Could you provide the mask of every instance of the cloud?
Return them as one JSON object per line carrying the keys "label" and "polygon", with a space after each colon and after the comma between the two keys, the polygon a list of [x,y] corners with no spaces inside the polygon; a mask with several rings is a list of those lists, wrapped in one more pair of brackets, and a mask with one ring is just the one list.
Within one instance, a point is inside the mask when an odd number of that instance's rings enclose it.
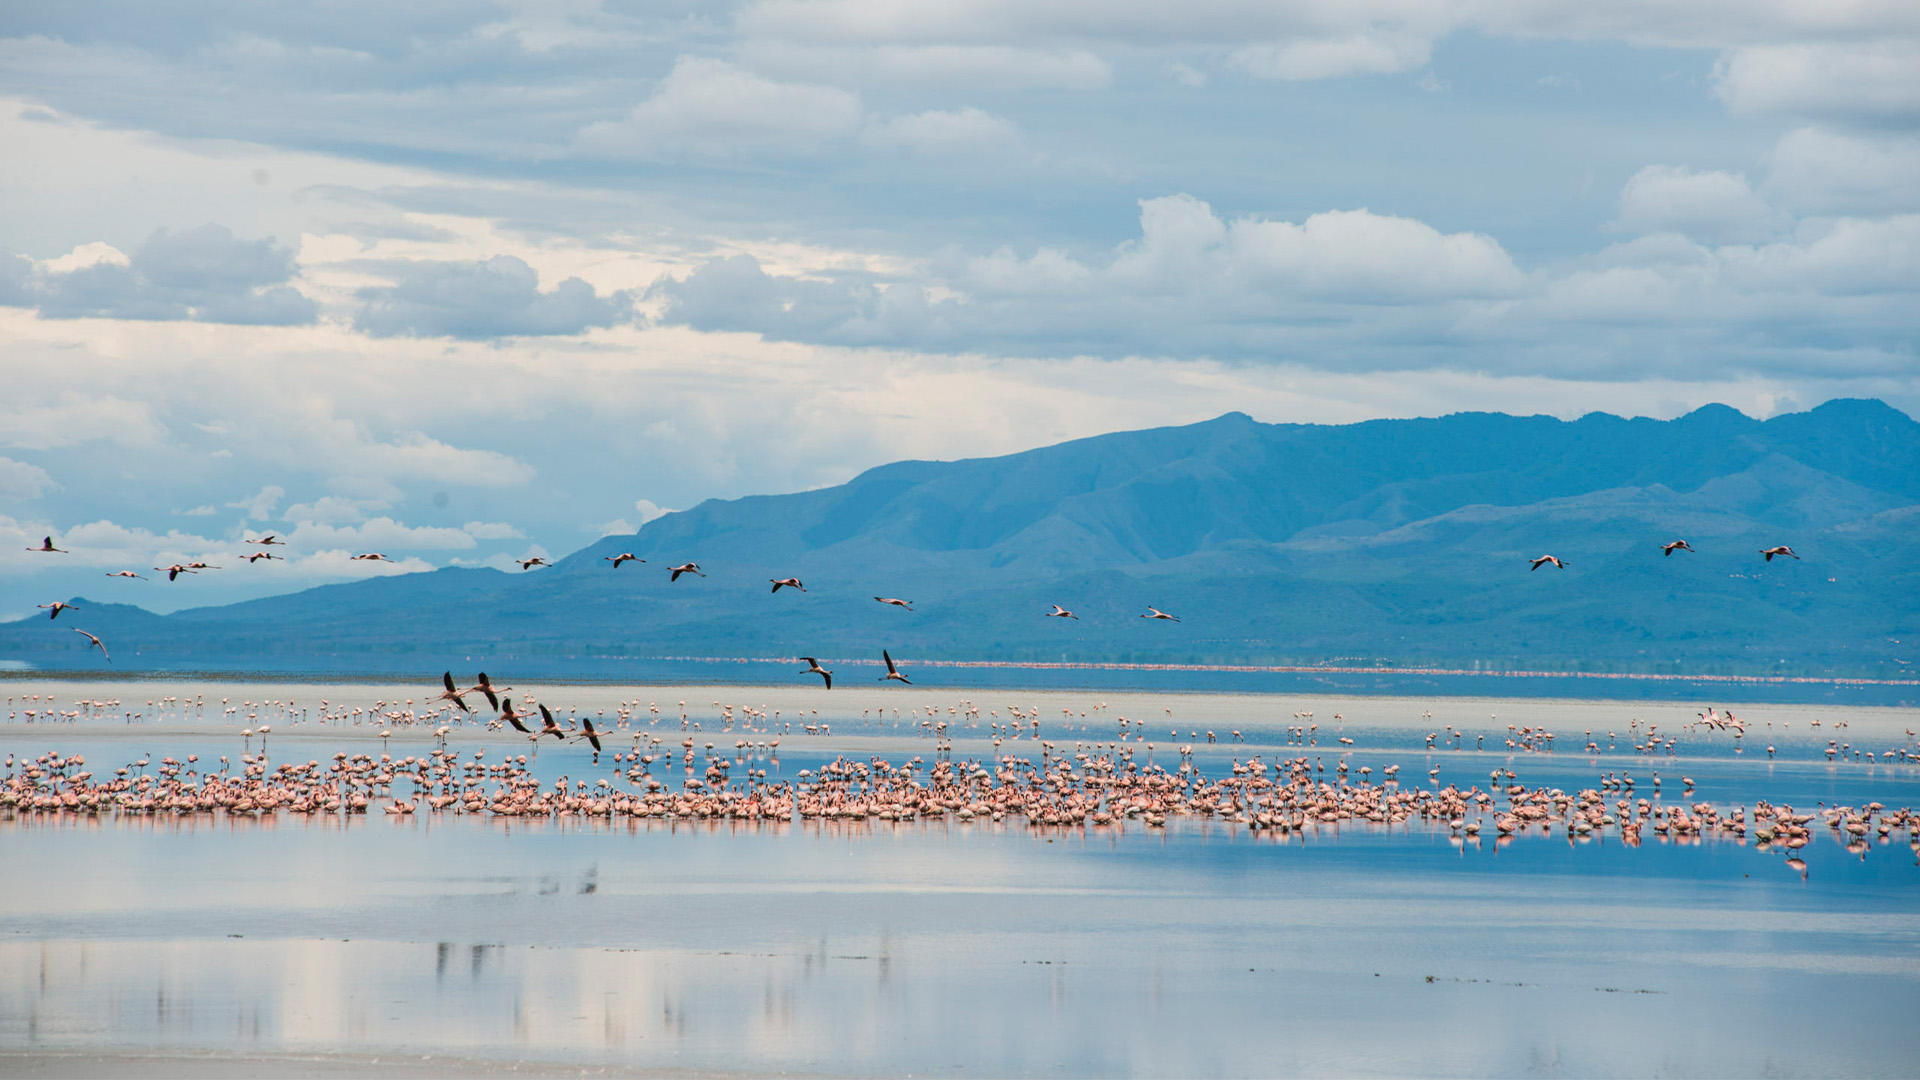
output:
{"label": "cloud", "polygon": [[624,119],[590,124],[578,133],[575,146],[591,154],[624,157],[653,157],[689,154],[726,157],[765,151],[809,152],[829,141],[852,134],[862,119],[859,97],[847,91],[815,84],[781,83],[720,60],[683,55],[652,96],[635,106]]}
{"label": "cloud", "polygon": [[471,521],[462,526],[463,531],[477,540],[492,540],[524,538],[525,534],[519,529],[509,524],[475,521]]}
{"label": "cloud", "polygon": [[411,336],[473,339],[577,334],[594,327],[609,327],[629,315],[632,298],[624,291],[601,297],[589,283],[575,276],[564,279],[552,291],[540,291],[538,273],[522,259],[511,255],[498,255],[481,262],[422,262],[405,266],[396,285],[362,288],[357,295],[364,303],[355,319],[355,328],[377,337]]}
{"label": "cloud", "polygon": [[329,525],[312,522],[299,522],[284,540],[289,546],[305,550],[315,550],[328,545],[340,545],[353,548],[355,553],[387,549],[408,550],[464,550],[476,547],[476,537],[463,529],[436,527],[408,527],[388,516],[381,516],[357,525]]}
{"label": "cloud", "polygon": [[282,486],[269,484],[263,487],[254,496],[225,504],[229,508],[246,510],[248,519],[258,521],[268,520],[286,493]]}
{"label": "cloud", "polygon": [[1722,57],[1714,69],[1715,93],[1736,113],[1777,113],[1907,125],[1920,123],[1920,41],[1909,39],[1860,42],[1772,44],[1737,49]]}
{"label": "cloud", "polygon": [[1779,216],[1750,188],[1744,175],[1718,171],[1695,171],[1680,167],[1648,165],[1632,176],[1621,191],[1617,224],[1626,230],[1642,233],[1671,231],[1713,242],[1747,241],[1765,237],[1775,232]]}
{"label": "cloud", "polygon": [[50,474],[40,467],[0,456],[0,497],[20,499],[34,499],[57,487]]}
{"label": "cloud", "polygon": [[1355,75],[1390,74],[1414,70],[1427,63],[1432,41],[1423,37],[1358,33],[1347,36],[1250,45],[1234,50],[1228,59],[1235,67],[1257,78],[1302,81]]}
{"label": "cloud", "polygon": [[368,513],[388,509],[391,504],[387,500],[367,499],[354,499],[328,495],[309,503],[290,504],[281,519],[290,523],[309,523],[331,525],[352,524],[364,521]]}
{"label": "cloud", "polygon": [[965,107],[957,110],[937,110],[895,117],[875,126],[868,134],[868,140],[877,144],[905,146],[926,153],[951,153],[977,150],[983,147],[1008,141],[1017,136],[1017,128],[1008,121],[973,107]]}
{"label": "cloud", "polygon": [[1784,135],[1770,156],[1770,171],[1764,186],[1768,193],[1796,211],[1819,214],[1869,214],[1920,210],[1920,138],[1909,136],[1855,136],[1809,126]]}
{"label": "cloud", "polygon": [[647,499],[638,499],[634,504],[634,509],[638,512],[642,526],[656,519],[677,511],[668,508],[662,507]]}
{"label": "cloud", "polygon": [[[56,404],[42,405],[19,404],[10,409],[0,404],[0,444],[23,449],[45,450],[101,441],[128,447],[150,447],[164,440],[168,431],[153,415],[151,404],[110,396],[90,396],[71,389],[59,392]],[[20,393],[18,382],[9,393]]]}
{"label": "cloud", "polygon": [[243,242],[222,225],[208,224],[177,234],[161,228],[130,256],[102,243],[83,244],[68,255],[43,263],[25,284],[24,297],[47,318],[95,317],[158,320],[184,320],[251,325],[295,325],[313,322],[317,315],[317,304],[287,283],[295,274],[294,252],[276,246],[271,238]]}

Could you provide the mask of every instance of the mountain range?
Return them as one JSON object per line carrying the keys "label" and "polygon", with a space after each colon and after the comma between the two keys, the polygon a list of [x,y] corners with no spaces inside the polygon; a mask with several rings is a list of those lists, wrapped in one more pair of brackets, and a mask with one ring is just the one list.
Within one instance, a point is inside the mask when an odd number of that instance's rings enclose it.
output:
{"label": "mountain range", "polygon": [[[123,668],[351,671],[514,663],[601,670],[629,658],[822,655],[1033,661],[1477,666],[1533,669],[1911,678],[1920,628],[1920,423],[1878,400],[1833,400],[1810,411],[1757,420],[1718,405],[1666,421],[1592,414],[1573,421],[1483,413],[1341,425],[1263,424],[1237,412],[1194,425],[1115,433],[991,459],[893,462],[824,490],[703,502],[525,573],[459,568],[316,588],[295,594],[165,615],[77,598]],[[0,654],[39,667],[100,667],[84,639],[32,619],[0,627]],[[670,582],[666,567],[690,560],[707,573]],[[799,577],[808,591],[769,593],[771,578]],[[1801,556],[1764,561],[1758,551],[1782,543]],[[1529,570],[1530,558],[1551,552],[1567,565]],[[1661,544],[1682,537],[1697,550],[1663,556]],[[910,598],[914,611],[874,603],[874,596]],[[606,558],[624,551],[646,560],[615,568]],[[1181,621],[1141,620],[1149,604]],[[1079,618],[1044,618],[1053,603]]]}

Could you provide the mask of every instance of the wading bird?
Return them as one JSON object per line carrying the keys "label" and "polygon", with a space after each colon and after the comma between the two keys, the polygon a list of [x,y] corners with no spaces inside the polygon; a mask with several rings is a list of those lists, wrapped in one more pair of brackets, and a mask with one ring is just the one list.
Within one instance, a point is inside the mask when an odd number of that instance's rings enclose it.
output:
{"label": "wading bird", "polygon": [[873,598],[879,603],[896,606],[912,611],[911,601],[895,598],[885,598],[877,596]]}
{"label": "wading bird", "polygon": [[269,534],[259,539],[244,539],[245,544],[259,546],[284,545],[284,541],[277,539],[277,534]]}
{"label": "wading bird", "polygon": [[364,553],[352,556],[350,560],[357,561],[371,561],[394,562],[382,553]]}
{"label": "wading bird", "polygon": [[1046,613],[1047,617],[1054,617],[1069,618],[1077,620],[1079,618],[1074,613],[1063,608],[1059,604],[1052,605],[1053,610]]}
{"label": "wading bird", "polygon": [[244,555],[243,558],[251,564],[263,559],[268,560],[272,560],[285,561],[282,557],[273,554],[267,551],[263,550]]}
{"label": "wading bird", "polygon": [[582,729],[573,736],[577,738],[583,738],[589,742],[597,756],[602,749],[599,734],[595,729],[590,718],[583,717],[581,721]]}
{"label": "wading bird", "polygon": [[443,673],[444,692],[429,700],[432,701],[450,701],[454,704],[463,712],[472,712],[461,696],[461,692],[456,689],[450,671]]}
{"label": "wading bird", "polygon": [[609,557],[603,557],[603,561],[608,561],[613,563],[613,569],[618,569],[621,564],[626,561],[634,561],[643,563],[647,560],[639,558],[632,553],[628,552]]}
{"label": "wading bird", "polygon": [[1686,551],[1690,552],[1694,551],[1686,540],[1683,539],[1670,542],[1662,545],[1663,551],[1663,555],[1670,557],[1676,550]]}
{"label": "wading bird", "polygon": [[802,656],[801,659],[807,662],[810,666],[803,672],[822,675],[825,685],[824,689],[831,689],[832,671],[822,668],[816,658]]}
{"label": "wading bird", "polygon": [[1565,569],[1565,563],[1560,559],[1552,555],[1543,555],[1532,560],[1530,569],[1536,571],[1543,565],[1550,563],[1558,569]]}
{"label": "wading bird", "polygon": [[500,703],[486,673],[478,672],[476,685],[461,693],[481,693],[487,700],[492,708],[500,709]]}
{"label": "wading bird", "polygon": [[196,571],[186,566],[179,564],[174,564],[167,567],[154,567],[156,571],[166,572],[169,581],[175,581],[180,574],[185,573],[189,574],[196,573]]}
{"label": "wading bird", "polygon": [[523,571],[528,570],[535,567],[548,566],[552,565],[542,557],[537,556],[533,556],[525,559],[514,560],[522,567]]}
{"label": "wading bird", "polygon": [[1148,613],[1138,616],[1145,619],[1165,620],[1179,622],[1178,618],[1165,613],[1156,608],[1149,606]]}
{"label": "wading bird", "polygon": [[102,653],[104,658],[110,663],[110,656],[105,646],[99,637],[84,630],[74,628],[74,632],[78,633],[88,638],[91,643],[91,647],[98,647]]}
{"label": "wading bird", "polygon": [[896,680],[911,686],[910,680],[900,673],[887,650],[883,649],[883,657],[889,673],[878,681]]}
{"label": "wading bird", "polygon": [[798,578],[790,578],[786,579],[769,579],[772,583],[772,593],[777,593],[781,587],[790,587],[803,592],[807,591]]}
{"label": "wading bird", "polygon": [[500,718],[506,722],[519,732],[527,734],[532,734],[521,720],[521,714],[516,713],[512,706],[510,698],[504,698],[499,701]]}
{"label": "wading bird", "polygon": [[539,736],[550,734],[564,742],[567,732],[558,726],[549,708],[542,703],[538,707],[543,719],[543,727],[535,736],[536,740]]}
{"label": "wading bird", "polygon": [[706,576],[697,563],[689,562],[682,565],[669,568],[671,573],[670,582],[675,581],[684,574],[691,573],[702,577]]}
{"label": "wading bird", "polygon": [[141,579],[144,580],[144,576],[128,570],[123,570],[116,572],[108,572],[105,576]]}
{"label": "wading bird", "polygon": [[49,620],[56,619],[62,610],[77,609],[77,605],[64,602],[57,601],[51,604],[39,605],[37,606],[43,609],[50,609]]}
{"label": "wading bird", "polygon": [[1783,545],[1761,550],[1766,562],[1771,562],[1775,556],[1791,557],[1797,560],[1801,558],[1789,547]]}
{"label": "wading bird", "polygon": [[43,544],[36,548],[32,548],[24,549],[31,552],[54,553],[66,553],[66,549],[60,549],[54,546],[50,535],[43,538]]}

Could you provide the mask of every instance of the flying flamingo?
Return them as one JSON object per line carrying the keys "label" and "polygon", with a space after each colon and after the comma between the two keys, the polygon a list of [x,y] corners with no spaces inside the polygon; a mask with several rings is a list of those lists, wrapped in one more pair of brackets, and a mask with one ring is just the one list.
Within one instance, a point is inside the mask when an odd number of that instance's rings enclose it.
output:
{"label": "flying flamingo", "polygon": [[582,729],[573,736],[577,738],[584,738],[590,743],[596,756],[602,749],[598,733],[593,726],[591,719],[582,717]]}
{"label": "flying flamingo", "polygon": [[776,594],[781,587],[791,587],[803,592],[807,591],[801,583],[799,579],[797,578],[779,579],[769,579],[772,583],[772,592]]}
{"label": "flying flamingo", "polygon": [[499,703],[501,718],[521,733],[532,734],[528,728],[521,722],[521,714],[516,713],[513,709],[510,698],[502,698]]}
{"label": "flying flamingo", "polygon": [[523,571],[536,567],[553,565],[541,557],[535,555],[525,559],[513,560],[522,566]]}
{"label": "flying flamingo", "polygon": [[98,647],[103,654],[103,656],[110,664],[110,656],[106,648],[100,638],[84,630],[74,628],[74,632],[81,634],[89,639],[91,643],[91,647]]}
{"label": "flying flamingo", "polygon": [[351,561],[371,561],[394,562],[382,553],[364,553],[355,555],[351,557]]}
{"label": "flying flamingo", "polygon": [[1783,545],[1761,550],[1766,562],[1771,562],[1776,555],[1790,557],[1799,560],[1800,558],[1790,547]]}
{"label": "flying flamingo", "polygon": [[538,737],[550,734],[564,742],[566,735],[566,731],[558,726],[546,704],[540,704],[538,707],[543,719],[543,728],[534,736],[537,741]]}
{"label": "flying flamingo", "polygon": [[264,550],[254,552],[242,557],[251,564],[263,559],[268,560],[273,560],[284,561],[283,557],[278,556]]}
{"label": "flying flamingo", "polygon": [[51,609],[49,616],[50,620],[57,618],[61,611],[73,609],[77,610],[77,605],[64,602],[57,601],[51,604],[37,606],[43,609]]}
{"label": "flying flamingo", "polygon": [[244,539],[245,544],[259,546],[284,545],[285,541],[278,540],[276,534],[268,534],[260,539]]}
{"label": "flying flamingo", "polygon": [[900,673],[887,650],[883,649],[883,656],[889,673],[878,681],[896,680],[911,686],[910,680]]}
{"label": "flying flamingo", "polygon": [[613,563],[613,568],[618,569],[621,564],[626,561],[634,561],[643,563],[647,560],[639,558],[630,552],[626,552],[609,557],[603,557],[603,561],[608,561]]}
{"label": "flying flamingo", "polygon": [[1058,617],[1075,619],[1077,621],[1078,617],[1074,613],[1063,608],[1057,604],[1052,605],[1053,610],[1045,614],[1048,617]]}
{"label": "flying flamingo", "polygon": [[1138,616],[1145,619],[1165,620],[1179,622],[1178,618],[1165,613],[1156,608],[1149,606],[1148,610],[1149,614],[1145,614]]}
{"label": "flying flamingo", "polygon": [[179,564],[174,564],[167,567],[154,567],[155,570],[167,573],[169,581],[175,581],[180,574],[185,573],[198,573],[187,566]]}
{"label": "flying flamingo", "polygon": [[818,660],[812,657],[800,657],[810,665],[803,673],[812,673],[822,675],[826,689],[831,689],[832,671],[821,667]]}
{"label": "flying flamingo", "polygon": [[195,561],[185,564],[188,569],[195,571],[210,569],[219,569],[220,567],[214,566],[204,561]]}
{"label": "flying flamingo", "polygon": [[140,579],[144,580],[144,576],[129,570],[124,570],[116,572],[108,572],[105,576],[132,578]]}
{"label": "flying flamingo", "polygon": [[913,610],[910,601],[896,598],[885,598],[877,596],[873,598],[879,603],[901,607],[909,611]]}
{"label": "flying flamingo", "polygon": [[40,547],[24,549],[31,552],[54,553],[67,553],[65,549],[60,549],[54,546],[50,535],[43,538],[43,543]]}
{"label": "flying flamingo", "polygon": [[462,692],[463,694],[477,692],[485,696],[491,706],[497,708],[501,706],[488,677],[485,672],[478,672],[476,685]]}
{"label": "flying flamingo", "polygon": [[1530,569],[1536,571],[1543,565],[1550,563],[1558,569],[1565,569],[1565,563],[1560,559],[1550,554],[1541,556],[1532,560]]}
{"label": "flying flamingo", "polygon": [[432,701],[450,701],[454,704],[463,712],[472,712],[461,697],[461,692],[455,688],[450,671],[443,673],[444,692],[429,700]]}
{"label": "flying flamingo", "polygon": [[679,577],[686,573],[691,573],[702,577],[706,576],[697,563],[689,562],[682,565],[669,568],[671,572],[670,582],[677,581]]}
{"label": "flying flamingo", "polygon": [[1686,540],[1680,539],[1662,545],[1664,555],[1669,557],[1677,550],[1693,552],[1694,550]]}

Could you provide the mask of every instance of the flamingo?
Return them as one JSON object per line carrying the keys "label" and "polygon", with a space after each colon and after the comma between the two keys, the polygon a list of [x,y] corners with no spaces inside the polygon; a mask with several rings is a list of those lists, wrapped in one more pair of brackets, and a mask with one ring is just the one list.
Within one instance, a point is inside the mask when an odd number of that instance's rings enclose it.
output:
{"label": "flamingo", "polygon": [[1163,620],[1179,622],[1178,618],[1165,613],[1149,605],[1148,613],[1138,616],[1144,619]]}
{"label": "flamingo", "polygon": [[129,570],[124,570],[116,572],[108,572],[105,576],[119,577],[140,579],[144,580],[144,576]]}
{"label": "flamingo", "polygon": [[647,560],[638,557],[632,553],[628,552],[609,557],[603,557],[603,561],[608,561],[613,563],[613,568],[618,569],[621,564],[626,561],[634,561],[643,563]]}
{"label": "flamingo", "polygon": [[598,733],[593,726],[591,719],[583,717],[581,721],[582,726],[580,731],[574,733],[573,737],[586,739],[591,745],[596,755],[600,752],[602,748]]}
{"label": "flamingo", "polygon": [[182,573],[195,573],[198,572],[184,565],[178,564],[174,564],[167,567],[155,567],[155,571],[161,571],[167,573],[169,581],[174,581]]}
{"label": "flamingo", "polygon": [[284,561],[283,557],[278,556],[264,550],[260,550],[242,557],[251,564],[263,559]]}
{"label": "flamingo", "polygon": [[534,556],[524,559],[514,560],[522,567],[523,571],[529,570],[535,567],[546,566],[551,566],[552,564],[546,561],[543,557]]}
{"label": "flamingo", "polygon": [[278,539],[276,534],[268,534],[260,539],[245,539],[244,542],[250,545],[261,546],[284,545],[285,542]]}
{"label": "flamingo", "polygon": [[38,605],[39,608],[46,609],[50,609],[50,620],[57,618],[61,611],[66,610],[77,610],[78,606],[70,603],[57,601],[51,604]]}
{"label": "flamingo", "polygon": [[364,553],[355,555],[351,557],[351,561],[371,561],[394,562],[382,553]]}
{"label": "flamingo", "polygon": [[510,698],[502,698],[500,702],[501,718],[518,731],[528,734],[532,734],[528,728],[523,724],[520,718],[521,714],[516,713],[513,709]]}
{"label": "flamingo", "polygon": [[913,610],[910,601],[896,598],[885,598],[877,596],[873,598],[878,602],[903,608],[909,611]]}
{"label": "flamingo", "polygon": [[900,673],[887,650],[883,649],[883,656],[889,673],[878,681],[896,680],[911,685],[910,680]]}
{"label": "flamingo", "polygon": [[1692,552],[1695,551],[1686,540],[1680,539],[1662,545],[1663,555],[1670,557],[1677,550]]}
{"label": "flamingo", "polygon": [[800,658],[808,663],[809,667],[804,672],[822,675],[826,689],[831,689],[832,671],[822,668],[816,658],[804,656]]}
{"label": "flamingo", "polygon": [[104,644],[98,636],[81,629],[73,628],[75,632],[87,637],[91,643],[91,647],[98,647],[103,654],[103,656],[110,664],[110,656]]}
{"label": "flamingo", "polygon": [[461,692],[456,689],[450,671],[443,673],[444,692],[429,700],[432,701],[450,701],[454,704],[463,712],[472,712],[461,697]]}
{"label": "flamingo", "polygon": [[682,574],[691,573],[702,577],[706,576],[697,563],[689,562],[682,565],[669,568],[671,572],[670,582],[676,582]]}
{"label": "flamingo", "polygon": [[196,571],[210,569],[219,569],[220,567],[212,565],[204,561],[195,561],[185,564],[188,569]]}
{"label": "flamingo", "polygon": [[781,587],[791,587],[803,592],[807,591],[801,583],[799,579],[796,577],[785,579],[769,579],[772,583],[772,593],[777,593]]}
{"label": "flamingo", "polygon": [[1761,550],[1766,562],[1771,562],[1776,555],[1790,557],[1799,560],[1800,558],[1790,547],[1783,545]]}
{"label": "flamingo", "polygon": [[1063,608],[1057,604],[1052,605],[1053,610],[1045,614],[1048,617],[1058,617],[1075,619],[1077,621],[1078,617],[1074,613]]}
{"label": "flamingo", "polygon": [[543,719],[543,728],[534,736],[536,740],[541,736],[551,734],[564,742],[567,733],[558,726],[547,706],[541,703],[538,707]]}
{"label": "flamingo", "polygon": [[485,672],[478,672],[476,685],[462,692],[463,694],[477,692],[485,696],[491,707],[499,708],[499,701],[488,677]]}
{"label": "flamingo", "polygon": [[43,543],[40,547],[24,549],[31,552],[52,553],[67,553],[65,549],[60,549],[54,546],[50,535],[43,538]]}
{"label": "flamingo", "polygon": [[1530,569],[1537,571],[1542,565],[1550,563],[1558,569],[1565,569],[1565,563],[1561,559],[1549,554],[1531,560],[1531,564]]}

